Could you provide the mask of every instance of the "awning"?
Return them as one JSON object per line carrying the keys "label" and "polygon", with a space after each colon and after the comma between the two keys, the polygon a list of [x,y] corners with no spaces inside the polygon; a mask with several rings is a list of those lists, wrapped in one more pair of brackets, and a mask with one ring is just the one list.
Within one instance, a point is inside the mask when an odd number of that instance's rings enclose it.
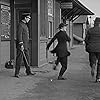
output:
{"label": "awning", "polygon": [[67,17],[65,18],[71,20],[74,19],[75,17],[79,17],[81,15],[94,15],[94,13],[87,8],[81,3],[77,0],[57,0],[60,4],[64,3],[68,3],[71,2],[73,7],[72,8],[68,8],[64,9],[62,7],[61,11],[62,17]]}

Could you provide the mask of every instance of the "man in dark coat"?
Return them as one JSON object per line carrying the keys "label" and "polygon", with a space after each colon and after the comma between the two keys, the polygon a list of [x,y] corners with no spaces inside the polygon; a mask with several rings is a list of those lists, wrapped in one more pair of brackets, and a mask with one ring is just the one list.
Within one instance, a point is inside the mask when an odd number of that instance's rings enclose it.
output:
{"label": "man in dark coat", "polygon": [[[35,74],[31,73],[30,65],[29,67],[29,32],[27,24],[30,20],[31,18],[29,14],[23,14],[20,22],[17,29],[16,40],[17,54],[16,60],[15,73],[15,77],[19,78],[19,75],[20,67],[23,59],[26,70],[26,74],[28,75],[32,75],[36,74],[34,73]],[[26,57],[26,58],[25,60],[25,57],[23,55],[22,51],[23,51]],[[26,60],[27,58],[28,63],[28,64],[27,64]]]}
{"label": "man in dark coat", "polygon": [[89,29],[87,32],[87,34],[85,40],[86,46],[86,50],[89,54],[89,58],[91,69],[91,75],[94,76],[95,67],[97,64],[97,71],[96,78],[96,82],[100,82],[100,18],[97,17],[94,22],[94,27]]}
{"label": "man in dark coat", "polygon": [[56,55],[58,58],[56,59],[59,59],[60,64],[61,62],[62,67],[59,74],[58,79],[58,80],[62,80],[66,79],[62,77],[67,68],[67,61],[68,51],[67,46],[67,42],[70,42],[71,39],[70,38],[67,34],[66,31],[66,24],[62,23],[61,23],[58,28],[59,28],[59,32],[55,34],[55,35],[48,44],[46,49],[48,50],[51,44],[57,39],[58,43],[56,47],[52,52],[52,53],[56,53]]}

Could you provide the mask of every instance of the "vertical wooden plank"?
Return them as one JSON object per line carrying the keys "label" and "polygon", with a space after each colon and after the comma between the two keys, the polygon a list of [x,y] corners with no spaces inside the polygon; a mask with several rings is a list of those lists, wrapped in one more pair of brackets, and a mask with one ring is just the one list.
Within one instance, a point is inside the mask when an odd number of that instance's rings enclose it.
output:
{"label": "vertical wooden plank", "polygon": [[11,12],[11,30],[10,28],[11,32],[10,31],[11,36],[10,47],[10,59],[14,59],[14,0],[10,0],[10,4]]}
{"label": "vertical wooden plank", "polygon": [[38,0],[31,0],[32,4],[32,10],[31,8],[32,18],[32,66],[38,66]]}
{"label": "vertical wooden plank", "polygon": [[70,25],[70,29],[69,27],[70,31],[70,36],[71,40],[70,44],[70,48],[73,47],[73,25],[72,21],[69,21]]}
{"label": "vertical wooden plank", "polygon": [[61,15],[60,8],[60,4],[59,3],[55,1],[55,33],[57,30],[57,28],[61,20]]}
{"label": "vertical wooden plank", "polygon": [[[0,6],[0,67],[1,65],[1,4]],[[0,69],[1,71],[1,67]]]}
{"label": "vertical wooden plank", "polygon": [[48,25],[48,0],[44,0],[44,8],[45,6],[44,11],[45,9],[44,16],[45,19],[44,20],[44,25],[46,37],[49,37],[47,35],[49,31],[48,32],[49,28],[48,30],[49,25],[48,27],[49,23]]}
{"label": "vertical wooden plank", "polygon": [[38,66],[40,66],[40,0],[38,0]]}

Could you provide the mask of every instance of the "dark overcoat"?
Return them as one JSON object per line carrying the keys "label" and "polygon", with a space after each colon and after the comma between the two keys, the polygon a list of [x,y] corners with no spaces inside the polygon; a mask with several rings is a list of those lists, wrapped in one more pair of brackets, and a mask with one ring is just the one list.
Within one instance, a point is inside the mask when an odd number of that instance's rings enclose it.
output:
{"label": "dark overcoat", "polygon": [[92,28],[90,28],[87,32],[87,34],[85,39],[86,47],[86,51],[89,52],[100,52],[100,27],[96,26]]}
{"label": "dark overcoat", "polygon": [[59,57],[63,57],[68,55],[67,42],[70,42],[71,39],[70,38],[67,34],[66,31],[62,31],[60,30],[59,32],[55,34],[55,35],[48,44],[47,46],[48,50],[50,46],[57,38],[58,43],[54,50],[53,49],[52,53],[57,53],[55,54]]}
{"label": "dark overcoat", "polygon": [[26,51],[29,47],[29,32],[27,24],[23,23],[25,22],[20,22],[17,29],[16,40],[16,44],[18,49],[20,45],[18,44],[21,42],[23,42],[24,49],[26,49]]}

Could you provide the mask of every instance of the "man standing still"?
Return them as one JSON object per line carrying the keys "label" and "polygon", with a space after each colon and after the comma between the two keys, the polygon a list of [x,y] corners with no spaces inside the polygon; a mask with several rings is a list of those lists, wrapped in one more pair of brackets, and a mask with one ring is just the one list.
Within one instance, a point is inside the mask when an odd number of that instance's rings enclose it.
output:
{"label": "man standing still", "polygon": [[57,39],[58,43],[54,50],[53,49],[52,53],[56,53],[56,55],[58,58],[56,59],[60,59],[57,61],[60,62],[62,66],[62,67],[59,73],[58,80],[62,80],[66,79],[62,77],[67,68],[67,59],[68,55],[67,42],[70,42],[71,39],[70,38],[67,34],[66,31],[66,27],[67,25],[63,23],[59,24],[59,28],[58,26],[59,31],[59,33],[58,31],[55,35],[47,45],[47,48],[45,49],[49,50],[50,45]]}
{"label": "man standing still", "polygon": [[[30,14],[26,14],[28,13],[24,14],[21,16],[21,20],[18,25],[16,37],[16,41],[17,55],[16,59],[15,72],[15,77],[19,78],[19,73],[22,61],[23,59],[26,70],[26,74],[29,75],[33,75],[36,73],[31,73],[31,70],[29,64],[28,66],[29,62],[29,30],[27,24],[30,20],[31,19]],[[23,57],[23,51],[26,57],[26,59],[25,59],[24,55]],[[27,58],[28,63],[28,65],[26,61],[26,60]]]}
{"label": "man standing still", "polygon": [[89,29],[87,32],[87,34],[85,40],[86,46],[86,50],[89,54],[89,59],[91,70],[91,75],[94,76],[94,73],[96,65],[97,65],[96,81],[96,82],[100,82],[100,18],[98,17],[97,16],[94,22],[94,27]]}

